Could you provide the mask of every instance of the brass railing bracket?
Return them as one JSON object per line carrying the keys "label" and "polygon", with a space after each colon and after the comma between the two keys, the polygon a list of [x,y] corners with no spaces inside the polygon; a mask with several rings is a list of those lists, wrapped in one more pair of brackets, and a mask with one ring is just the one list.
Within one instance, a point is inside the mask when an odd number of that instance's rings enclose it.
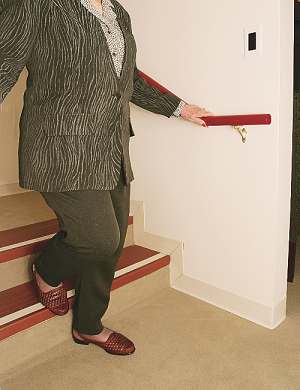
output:
{"label": "brass railing bracket", "polygon": [[232,126],[237,130],[238,130],[240,134],[242,137],[242,142],[245,143],[246,141],[247,132],[245,128],[241,128],[241,126]]}

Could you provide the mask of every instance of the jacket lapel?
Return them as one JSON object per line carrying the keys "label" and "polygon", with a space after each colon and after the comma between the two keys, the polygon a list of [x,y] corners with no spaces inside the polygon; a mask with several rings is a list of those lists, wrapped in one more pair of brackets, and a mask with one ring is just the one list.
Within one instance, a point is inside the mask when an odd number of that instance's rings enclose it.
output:
{"label": "jacket lapel", "polygon": [[77,24],[78,26],[83,27],[79,17],[81,4],[79,0],[52,0],[53,7],[55,7],[59,8],[62,13],[73,22]]}
{"label": "jacket lapel", "polygon": [[[123,33],[125,45],[125,50],[122,70],[120,78],[121,81],[122,76],[127,73],[126,71],[128,64],[135,60],[135,44],[133,36],[131,32],[130,21],[126,19],[124,12],[122,8],[116,0],[110,0],[114,6],[113,10],[116,14],[118,22]],[[92,14],[81,4],[80,0],[52,0],[53,7],[57,7],[69,20],[70,18],[70,23],[76,23],[76,25],[82,29],[84,29],[84,24],[86,24],[82,22],[82,12],[91,18],[91,27],[93,24],[92,19],[97,18]],[[115,76],[116,80],[119,80],[116,73],[114,65],[112,60],[104,33],[99,22],[99,33],[98,37],[100,38],[101,42],[107,53],[107,64]]]}
{"label": "jacket lapel", "polygon": [[135,41],[131,31],[130,20],[126,20],[123,9],[120,6],[115,0],[110,0],[114,6],[114,11],[116,14],[118,22],[123,33],[125,45],[125,50],[122,71],[120,77],[120,81],[124,75],[127,77],[127,71],[129,64],[133,62],[135,63],[136,49]]}

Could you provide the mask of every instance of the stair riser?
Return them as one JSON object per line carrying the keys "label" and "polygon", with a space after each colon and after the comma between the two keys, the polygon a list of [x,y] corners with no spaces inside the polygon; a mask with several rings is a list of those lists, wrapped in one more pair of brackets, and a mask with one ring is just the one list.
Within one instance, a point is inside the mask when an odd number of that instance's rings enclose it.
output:
{"label": "stair riser", "polygon": [[31,269],[33,263],[37,255],[38,254],[34,254],[16,259],[0,264],[0,292],[16,286],[27,282],[32,280],[32,276]]}
{"label": "stair riser", "polygon": [[[32,276],[31,269],[33,263],[38,253],[34,253],[24,256],[11,260],[0,263],[0,292],[5,290],[27,282],[32,280]],[[124,248],[125,247],[132,245],[134,240],[133,235],[133,226],[131,223],[128,227]],[[14,252],[13,248],[11,251],[4,252],[0,253],[0,259],[5,257],[10,258],[9,254]]]}

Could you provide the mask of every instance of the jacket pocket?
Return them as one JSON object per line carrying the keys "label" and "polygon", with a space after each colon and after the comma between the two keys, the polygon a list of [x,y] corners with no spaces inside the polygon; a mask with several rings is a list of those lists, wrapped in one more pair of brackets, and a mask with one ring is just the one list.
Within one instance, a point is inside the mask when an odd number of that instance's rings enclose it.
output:
{"label": "jacket pocket", "polygon": [[75,136],[84,136],[93,133],[93,129],[91,125],[90,116],[85,114],[68,115],[62,114],[56,115],[45,115],[43,122],[43,130],[46,135],[50,137]]}

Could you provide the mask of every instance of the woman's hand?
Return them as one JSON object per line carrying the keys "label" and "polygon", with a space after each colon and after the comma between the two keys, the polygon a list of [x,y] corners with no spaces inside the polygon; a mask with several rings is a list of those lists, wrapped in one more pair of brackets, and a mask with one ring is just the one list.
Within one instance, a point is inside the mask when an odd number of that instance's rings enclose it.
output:
{"label": "woman's hand", "polygon": [[180,114],[182,118],[194,123],[201,125],[205,127],[206,127],[206,123],[201,119],[200,118],[211,116],[215,116],[212,113],[207,111],[203,108],[201,108],[195,105],[192,105],[186,104],[183,108]]}

